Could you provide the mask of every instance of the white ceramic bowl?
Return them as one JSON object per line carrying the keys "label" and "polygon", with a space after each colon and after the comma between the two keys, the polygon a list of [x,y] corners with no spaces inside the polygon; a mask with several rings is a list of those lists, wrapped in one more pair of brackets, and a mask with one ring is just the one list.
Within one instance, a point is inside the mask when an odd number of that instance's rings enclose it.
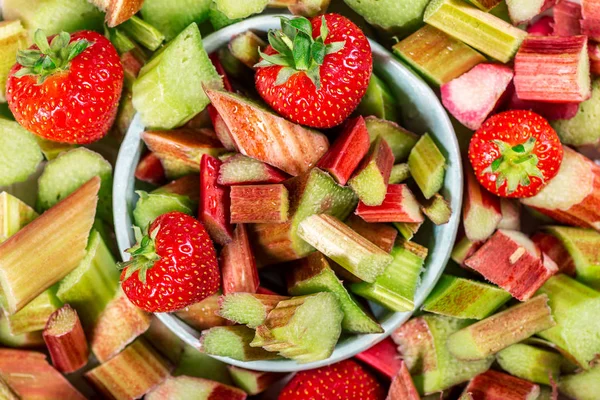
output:
{"label": "white ceramic bowl", "polygon": [[[417,236],[417,241],[429,248],[429,254],[425,263],[425,270],[415,298],[415,308],[419,308],[436,283],[445,268],[456,237],[462,201],[462,167],[459,148],[451,122],[435,94],[422,80],[378,44],[371,41],[374,60],[374,70],[390,87],[399,102],[403,126],[419,134],[429,132],[441,146],[442,151],[447,159],[446,177],[442,194],[449,201],[454,212],[449,223],[441,226],[426,223]],[[132,211],[136,201],[134,173],[144,147],[139,135],[145,130],[138,114],[135,118],[122,144],[116,164],[113,191],[114,221],[119,248],[124,259],[129,259],[125,251],[134,244],[132,225]],[[340,340],[330,358],[317,362],[301,364],[291,360],[278,360],[243,362],[226,358],[219,358],[228,363],[253,370],[287,372],[316,368],[346,359],[369,348],[389,335],[411,316],[411,312],[396,313],[385,310],[377,305],[371,304],[374,313],[385,332],[380,334],[351,335]],[[220,30],[203,39],[204,47],[210,53],[227,44],[234,35],[250,30],[264,32],[280,26],[278,15],[265,15],[248,19]],[[173,314],[157,314],[158,318],[189,345],[200,348],[199,337],[201,333],[188,326]]]}

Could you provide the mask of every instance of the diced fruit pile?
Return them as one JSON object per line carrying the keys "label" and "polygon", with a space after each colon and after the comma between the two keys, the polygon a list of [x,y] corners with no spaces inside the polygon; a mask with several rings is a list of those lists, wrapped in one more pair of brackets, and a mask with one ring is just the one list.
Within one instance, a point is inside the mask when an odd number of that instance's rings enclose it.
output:
{"label": "diced fruit pile", "polygon": [[[471,400],[600,399],[600,177],[600,121],[600,1],[591,0],[342,0],[179,0],[4,0],[0,36],[0,114],[0,399],[247,399],[337,399],[386,400],[449,399]],[[421,306],[416,295],[429,255],[425,225],[446,225],[454,215],[445,188],[446,150],[434,132],[412,132],[401,126],[411,117],[384,75],[378,76],[367,35],[396,40],[390,50],[435,89],[452,119],[462,148],[465,180],[461,230],[443,275]],[[137,112],[144,125],[145,152],[135,171],[137,200],[131,206],[136,241],[123,263],[117,263],[112,228],[112,166],[117,148]],[[238,368],[211,357],[219,356],[242,362],[289,359],[299,364],[328,360],[339,341],[370,333],[377,344],[353,358],[291,375]],[[293,14],[268,34],[245,31],[210,55],[204,50],[202,36],[267,9],[284,9]],[[200,351],[183,343],[154,313],[171,313],[201,333]],[[419,312],[388,337],[370,308],[377,312]]]}

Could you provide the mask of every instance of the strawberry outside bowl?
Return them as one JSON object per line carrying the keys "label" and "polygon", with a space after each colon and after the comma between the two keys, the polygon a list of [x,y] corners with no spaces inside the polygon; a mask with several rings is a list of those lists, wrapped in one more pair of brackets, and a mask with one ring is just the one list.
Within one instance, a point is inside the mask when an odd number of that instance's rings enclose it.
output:
{"label": "strawberry outside bowl", "polygon": [[[418,134],[429,132],[435,139],[447,160],[446,175],[442,194],[450,202],[453,212],[451,219],[446,225],[437,226],[427,221],[414,240],[430,249],[425,263],[424,270],[415,298],[415,311],[420,308],[424,300],[436,284],[448,261],[457,233],[462,202],[463,184],[462,167],[459,147],[450,119],[435,94],[428,85],[381,46],[371,40],[374,64],[374,72],[388,84],[398,102],[402,119],[400,124]],[[116,164],[113,191],[114,222],[118,246],[124,261],[130,257],[125,251],[135,243],[132,219],[132,211],[137,200],[135,170],[144,149],[144,144],[140,137],[145,128],[138,113],[134,119],[121,146]],[[278,372],[291,372],[316,368],[349,358],[369,348],[389,335],[412,316],[412,312],[391,312],[371,302],[370,307],[385,333],[342,336],[333,353],[328,359],[304,364],[285,359],[245,362],[219,357],[214,357],[233,365],[254,370]],[[265,33],[270,29],[277,29],[280,24],[279,15],[265,15],[248,19],[220,30],[203,39],[205,50],[210,53],[226,45],[232,37],[248,30]],[[201,350],[200,333],[172,314],[158,312],[157,317],[173,332],[186,343]]]}

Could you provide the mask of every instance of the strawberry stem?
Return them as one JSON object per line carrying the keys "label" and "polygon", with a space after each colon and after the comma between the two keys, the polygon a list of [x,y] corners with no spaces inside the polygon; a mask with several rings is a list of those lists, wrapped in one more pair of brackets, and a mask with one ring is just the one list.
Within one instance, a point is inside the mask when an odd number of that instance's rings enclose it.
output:
{"label": "strawberry stem", "polygon": [[126,251],[131,254],[131,258],[129,261],[118,263],[117,265],[120,270],[127,268],[123,281],[127,280],[130,277],[137,271],[139,270],[138,277],[142,283],[146,284],[146,274],[148,269],[152,268],[157,261],[161,258],[156,252],[155,245],[155,240],[160,228],[160,225],[148,234],[142,235],[140,230],[134,228],[135,234],[137,241],[136,245],[135,245]]}

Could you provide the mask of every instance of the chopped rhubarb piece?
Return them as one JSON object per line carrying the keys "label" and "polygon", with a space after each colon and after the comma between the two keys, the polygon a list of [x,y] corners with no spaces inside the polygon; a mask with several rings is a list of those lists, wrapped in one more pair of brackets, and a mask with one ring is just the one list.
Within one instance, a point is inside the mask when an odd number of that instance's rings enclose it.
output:
{"label": "chopped rhubarb piece", "polygon": [[289,299],[289,297],[274,295],[270,295],[246,293],[242,293],[238,292],[229,294],[221,297],[219,301],[219,306],[218,315],[230,321],[240,324],[246,325],[250,328],[254,329],[263,324],[271,310],[275,308],[280,301]]}
{"label": "chopped rhubarb piece", "polygon": [[413,240],[411,239],[415,236],[422,225],[422,223],[392,223],[395,227],[400,233],[404,239],[409,240]]}
{"label": "chopped rhubarb piece", "polygon": [[482,10],[488,12],[495,8],[496,6],[502,2],[502,0],[469,0],[469,2],[477,7]]}
{"label": "chopped rhubarb piece", "polygon": [[463,223],[466,237],[472,242],[476,242],[485,240],[491,236],[498,226],[502,219],[501,203],[499,198],[489,192],[481,186],[473,172],[470,168],[465,168],[465,196],[463,206]]}
{"label": "chopped rhubarb piece", "polygon": [[[385,82],[374,73],[373,73],[370,80],[365,94],[356,110],[357,113],[365,117],[370,116],[376,118],[381,118],[388,121],[398,121],[398,103],[387,83]],[[371,137],[372,141],[375,138]]]}
{"label": "chopped rhubarb piece", "polygon": [[423,310],[434,313],[464,319],[473,319],[480,320],[490,315],[512,298],[509,293],[495,286],[475,281],[443,274],[433,290],[423,304]]}
{"label": "chopped rhubarb piece", "polygon": [[581,34],[581,28],[582,10],[580,4],[576,2],[567,0],[559,1],[553,9],[554,23],[554,29],[553,34],[556,36],[576,36]]}
{"label": "chopped rhubarb piece", "polygon": [[154,154],[154,153],[150,152],[144,156],[136,168],[135,175],[136,179],[156,185],[160,185],[166,181],[165,171],[159,158]]}
{"label": "chopped rhubarb piece", "polygon": [[506,0],[511,20],[515,26],[517,25],[531,21],[532,19],[546,10],[554,6],[559,0]]}
{"label": "chopped rhubarb piece", "polygon": [[600,167],[581,154],[565,146],[563,160],[558,173],[537,195],[526,199],[521,199],[522,203],[539,211],[557,221],[576,226],[590,227],[600,231]]}
{"label": "chopped rhubarb piece", "polygon": [[591,89],[589,59],[587,47],[587,37],[583,36],[565,37],[552,37],[532,36],[525,39],[515,58],[515,74],[514,83],[519,99],[524,100],[542,101],[556,103],[581,102],[591,97]]}
{"label": "chopped rhubarb piece", "polygon": [[218,175],[222,163],[217,159],[208,155],[204,155],[201,160],[200,167],[200,187],[199,218],[208,231],[212,239],[220,245],[224,245],[230,242],[233,238],[233,226],[230,222],[230,188],[218,184]]}
{"label": "chopped rhubarb piece", "polygon": [[445,200],[443,196],[438,193],[436,193],[431,199],[423,201],[423,205],[421,206],[421,210],[426,217],[430,220],[436,225],[442,225],[448,223],[450,219],[452,214],[452,210],[449,202]]}
{"label": "chopped rhubarb piece", "polygon": [[410,178],[411,176],[409,165],[406,162],[401,164],[397,164],[393,166],[390,175],[389,184],[396,184],[401,183]]}
{"label": "chopped rhubarb piece", "polygon": [[226,71],[221,62],[217,53],[211,53],[209,57],[218,74],[220,75],[223,81],[223,85],[224,89],[230,92],[234,92],[234,90]]}
{"label": "chopped rhubarb piece", "polygon": [[89,350],[82,326],[76,311],[68,305],[65,305],[50,316],[43,334],[44,340],[47,346],[54,366],[60,371],[64,373],[70,373],[76,371],[84,366],[88,360]]}
{"label": "chopped rhubarb piece", "polygon": [[20,400],[20,398],[12,389],[0,375],[0,398],[4,399],[5,400]]}
{"label": "chopped rhubarb piece", "polygon": [[226,159],[221,166],[219,174],[218,183],[222,185],[263,184],[272,184],[282,182],[288,178],[288,175],[267,164],[249,157],[240,154],[236,154]]}
{"label": "chopped rhubarb piece", "polygon": [[249,68],[253,68],[260,61],[261,57],[259,51],[264,50],[268,44],[252,31],[248,30],[233,37],[229,43],[229,49],[232,55]]}
{"label": "chopped rhubarb piece", "polygon": [[237,151],[237,147],[227,125],[215,107],[211,103],[207,108],[215,133],[217,137],[225,149],[235,151]]}
{"label": "chopped rhubarb piece", "polygon": [[564,273],[573,276],[575,275],[575,262],[561,241],[554,235],[544,232],[536,232],[531,238],[531,239],[541,251],[553,260],[557,264],[560,273]]}
{"label": "chopped rhubarb piece", "polygon": [[547,385],[551,385],[551,380],[556,380],[561,372],[561,366],[564,362],[564,358],[557,352],[528,344],[520,343],[509,346],[496,354],[496,358],[500,366],[506,371],[512,375],[533,382]]}
{"label": "chopped rhubarb piece", "polygon": [[503,65],[497,64],[484,63],[476,66],[468,72],[442,86],[441,91],[442,101],[447,110],[464,125],[472,130],[478,130],[494,109],[512,81],[513,75],[512,69]]}
{"label": "chopped rhubarb piece", "polygon": [[200,302],[187,307],[176,312],[177,317],[178,317],[184,321],[189,325],[199,331],[217,326],[221,326],[228,325],[228,321],[217,315],[219,308],[219,295],[214,295],[208,297]]}
{"label": "chopped rhubarb piece", "polygon": [[441,190],[444,182],[446,163],[446,159],[431,136],[427,132],[419,140],[412,149],[408,159],[408,163],[412,177],[420,188],[423,195],[426,199],[430,199],[433,195]]}
{"label": "chopped rhubarb piece", "polygon": [[225,151],[220,142],[206,134],[203,130],[199,130],[187,128],[180,128],[176,130],[162,131],[146,131],[142,134],[142,138],[150,150],[160,156],[165,156],[175,158],[195,169],[199,168],[201,158],[205,154],[212,156],[217,156]]}
{"label": "chopped rhubarb piece", "polygon": [[208,379],[232,386],[233,382],[227,368],[227,364],[202,352],[198,349],[187,344],[184,349],[178,364],[174,371],[172,372],[172,376],[187,376]]}
{"label": "chopped rhubarb piece", "polygon": [[3,242],[33,220],[38,217],[38,214],[29,206],[24,202],[10,194],[4,191],[0,193],[0,243]]}
{"label": "chopped rhubarb piece", "polygon": [[345,222],[350,228],[383,250],[389,253],[392,249],[396,240],[398,233],[396,229],[386,224],[378,223],[367,223],[362,218],[352,215]]}
{"label": "chopped rhubarb piece", "polygon": [[600,75],[600,44],[591,42],[588,42],[588,50],[590,61],[590,66],[591,74],[596,76]]}
{"label": "chopped rhubarb piece", "polygon": [[374,282],[377,277],[382,274],[387,266],[393,261],[393,257],[355,232],[336,218],[325,214],[318,214],[307,218],[300,223],[298,231],[299,236],[324,254],[361,279],[367,282]]}
{"label": "chopped rhubarb piece", "polygon": [[485,57],[467,45],[432,26],[426,25],[411,35],[393,46],[394,53],[418,72],[430,82],[438,86],[446,83],[468,71],[476,65],[485,61]]}
{"label": "chopped rhubarb piece", "polygon": [[329,146],[327,138],[319,133],[288,121],[259,107],[245,99],[229,93],[207,89],[206,93],[228,127],[233,140],[239,150],[243,154],[260,160],[276,167],[294,176],[307,171],[316,164],[321,157],[325,154]]}
{"label": "chopped rhubarb piece", "polygon": [[371,206],[381,205],[385,199],[389,178],[394,161],[394,157],[390,147],[382,137],[379,137],[372,143],[369,151],[355,171],[348,183],[357,194],[361,201],[365,204]]}
{"label": "chopped rhubarb piece", "polygon": [[288,221],[289,201],[288,189],[282,184],[266,185],[232,186],[230,190],[230,219],[231,223],[282,223]]}
{"label": "chopped rhubarb piece", "polygon": [[255,261],[248,237],[247,229],[244,225],[239,224],[234,231],[233,240],[223,247],[220,256],[222,278],[223,282],[222,286],[223,294],[242,292],[255,293],[259,285],[259,279]]}
{"label": "chopped rhubarb piece", "polygon": [[341,185],[345,185],[363,158],[369,150],[370,143],[369,134],[364,119],[360,116],[347,122],[342,131],[328,151],[319,162],[317,166],[323,170],[330,173],[337,182]]}
{"label": "chopped rhubarb piece", "polygon": [[459,0],[433,0],[425,11],[424,21],[489,56],[504,63],[509,62],[517,51],[527,33],[517,28],[495,16],[487,13]]}
{"label": "chopped rhubarb piece", "polygon": [[456,241],[455,245],[451,254],[451,259],[461,266],[465,266],[464,262],[478,250],[485,242],[479,241],[473,241],[469,240],[465,235],[461,239]]}
{"label": "chopped rhubarb piece", "polygon": [[156,316],[154,316],[148,330],[144,333],[143,337],[162,355],[174,365],[178,364],[183,354],[184,349],[186,345],[179,337]]}
{"label": "chopped rhubarb piece", "polygon": [[169,370],[167,362],[143,339],[139,338],[116,356],[86,373],[85,377],[102,393],[109,398],[120,399],[133,399],[140,398],[162,382],[169,376]]}
{"label": "chopped rhubarb piece", "polygon": [[518,231],[498,230],[481,248],[465,261],[466,265],[483,275],[486,279],[508,291],[514,297],[522,301],[528,300],[548,279],[558,271],[556,264],[546,255],[542,253],[528,237]]}
{"label": "chopped rhubarb piece", "polygon": [[588,371],[579,372],[579,373],[562,377],[559,381],[559,386],[560,392],[572,398],[584,400],[593,400],[600,391],[600,366],[596,366]]}
{"label": "chopped rhubarb piece", "polygon": [[286,375],[286,374],[270,372],[254,371],[230,365],[227,367],[231,375],[236,386],[240,388],[250,395],[256,395],[268,389],[271,385],[280,380]]}
{"label": "chopped rhubarb piece", "polygon": [[98,319],[91,336],[90,346],[95,356],[100,362],[104,362],[117,354],[149,328],[151,321],[151,316],[147,313],[133,305],[127,298],[125,294],[120,291],[117,295],[106,307]]}
{"label": "chopped rhubarb piece", "polygon": [[152,193],[165,193],[174,194],[187,197],[196,204],[199,200],[200,196],[200,189],[198,183],[199,174],[191,174],[180,178],[173,181],[153,191]]}
{"label": "chopped rhubarb piece", "polygon": [[556,326],[548,301],[548,296],[544,294],[489,317],[452,334],[448,339],[447,345],[450,352],[459,359],[466,360],[478,360],[483,359],[511,345],[519,342],[537,333]]}
{"label": "chopped rhubarb piece", "polygon": [[22,348],[35,348],[44,346],[45,343],[42,337],[41,331],[31,332],[18,335],[11,335],[7,318],[3,316],[0,319],[0,343],[3,347]]}
{"label": "chopped rhubarb piece", "polygon": [[386,400],[394,400],[398,399],[409,400],[419,400],[421,399],[417,390],[416,389],[411,377],[410,373],[404,362],[401,362],[401,367],[398,373],[392,381]]}
{"label": "chopped rhubarb piece", "polygon": [[0,278],[3,294],[3,309],[10,315],[14,314],[47,289],[59,281],[78,266],[85,255],[85,250],[94,220],[100,186],[100,177],[95,177],[13,235],[0,245]]}
{"label": "chopped rhubarb piece", "polygon": [[30,302],[22,309],[15,314],[7,316],[9,326],[11,334],[15,335],[42,330],[45,327],[49,317],[64,304],[57,298],[55,288],[49,288]]}
{"label": "chopped rhubarb piece", "polygon": [[582,33],[592,39],[596,41],[600,41],[600,1],[596,0],[581,0],[582,10],[582,16],[581,25]]}
{"label": "chopped rhubarb piece", "polygon": [[513,199],[505,198],[501,198],[500,201],[501,208],[502,218],[498,225],[498,229],[520,230],[521,226],[520,216],[521,212],[521,206],[519,202]]}
{"label": "chopped rhubarb piece", "polygon": [[361,201],[356,210],[356,214],[365,221],[370,223],[387,222],[398,222],[419,223],[424,221],[424,217],[421,211],[420,206],[415,197],[406,184],[397,184],[395,185],[388,185],[386,194],[383,203],[377,206],[367,206]]}
{"label": "chopped rhubarb piece", "polygon": [[379,137],[385,140],[390,147],[394,156],[394,162],[402,162],[406,161],[412,149],[419,139],[419,136],[403,128],[393,121],[390,121],[373,116],[369,116],[364,120],[372,143]]}
{"label": "chopped rhubarb piece", "polygon": [[465,388],[463,393],[470,395],[473,400],[478,400],[482,399],[491,400],[536,400],[540,394],[540,386],[528,381],[506,374],[492,370],[488,371],[473,378]]}
{"label": "chopped rhubarb piece", "polygon": [[20,399],[49,399],[72,400],[84,400],[87,398],[74,387],[59,372],[49,365],[44,354],[38,352],[30,351],[6,349],[0,349],[0,374],[8,385]]}
{"label": "chopped rhubarb piece", "polygon": [[368,312],[350,295],[332,270],[326,258],[317,251],[304,258],[293,263],[293,267],[287,275],[288,293],[295,296],[314,294],[320,292],[331,292],[336,296],[344,313],[344,318],[342,322],[342,330],[355,333],[382,333],[383,331],[381,327]]}
{"label": "chopped rhubarb piece", "polygon": [[356,355],[355,357],[364,363],[368,365],[380,373],[389,380],[392,380],[399,372],[403,363],[401,355],[397,350],[397,347],[391,338],[388,337],[368,349]]}
{"label": "chopped rhubarb piece", "polygon": [[208,400],[214,399],[241,400],[245,400],[247,397],[246,393],[239,389],[217,382],[201,378],[186,376],[179,376],[177,377],[169,377],[163,382],[150,391],[144,398],[148,400],[183,399]]}
{"label": "chopped rhubarb piece", "polygon": [[590,147],[597,146],[600,142],[600,132],[592,121],[596,121],[600,116],[600,79],[595,78],[592,82],[592,95],[590,99],[579,104],[577,113],[570,119],[564,118],[560,120],[552,121],[552,126],[556,131],[562,143],[575,146],[581,146],[590,145]]}
{"label": "chopped rhubarb piece", "polygon": [[207,354],[231,358],[235,360],[246,361],[266,360],[270,359],[277,358],[277,355],[258,347],[251,347],[251,343],[255,336],[254,330],[242,325],[225,327],[216,327],[203,331],[201,339],[202,349]]}
{"label": "chopped rhubarb piece", "polygon": [[569,120],[573,118],[577,115],[580,106],[579,103],[553,103],[538,101],[521,100],[518,96],[517,92],[513,90],[512,94],[509,100],[507,108],[513,110],[530,110],[552,121],[557,120]]}
{"label": "chopped rhubarb piece", "polygon": [[[537,36],[548,36],[552,35],[555,29],[554,26],[554,19],[550,16],[544,16],[539,19],[534,23],[531,24],[527,29],[528,35]],[[555,15],[556,17],[556,10]]]}
{"label": "chopped rhubarb piece", "polygon": [[398,349],[412,376],[417,390],[422,394],[429,394],[446,390],[455,385],[469,380],[477,375],[486,371],[491,365],[495,358],[489,357],[483,360],[473,361],[463,361],[456,358],[450,353],[446,345],[449,336],[472,323],[468,320],[457,319],[436,315],[426,314],[417,318],[413,318],[399,328],[392,334],[392,338],[399,347]]}

